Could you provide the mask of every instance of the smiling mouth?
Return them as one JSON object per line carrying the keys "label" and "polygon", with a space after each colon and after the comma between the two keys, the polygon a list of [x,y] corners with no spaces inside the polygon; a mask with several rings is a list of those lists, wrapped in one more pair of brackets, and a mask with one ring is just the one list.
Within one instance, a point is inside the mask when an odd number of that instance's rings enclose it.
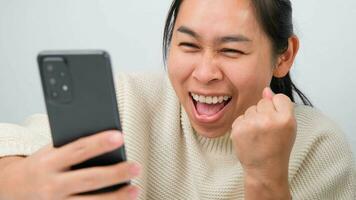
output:
{"label": "smiling mouth", "polygon": [[192,93],[190,93],[191,98],[193,102],[197,116],[198,118],[202,118],[206,119],[204,121],[208,118],[212,120],[221,117],[222,114],[221,114],[224,109],[231,101],[232,97],[230,96],[204,96]]}

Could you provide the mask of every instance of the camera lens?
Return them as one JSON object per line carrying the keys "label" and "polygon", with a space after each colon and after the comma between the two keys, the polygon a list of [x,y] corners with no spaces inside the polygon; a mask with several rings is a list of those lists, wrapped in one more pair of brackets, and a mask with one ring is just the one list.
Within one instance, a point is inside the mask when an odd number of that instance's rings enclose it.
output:
{"label": "camera lens", "polygon": [[57,96],[58,98],[58,93],[56,92],[52,92],[52,97],[56,98]]}
{"label": "camera lens", "polygon": [[51,85],[55,85],[56,83],[56,79],[54,78],[50,78],[49,81]]}
{"label": "camera lens", "polygon": [[52,72],[53,70],[53,65],[47,65],[47,71]]}
{"label": "camera lens", "polygon": [[67,85],[63,85],[62,88],[62,90],[66,92],[67,90],[68,92],[68,88],[69,89]]}

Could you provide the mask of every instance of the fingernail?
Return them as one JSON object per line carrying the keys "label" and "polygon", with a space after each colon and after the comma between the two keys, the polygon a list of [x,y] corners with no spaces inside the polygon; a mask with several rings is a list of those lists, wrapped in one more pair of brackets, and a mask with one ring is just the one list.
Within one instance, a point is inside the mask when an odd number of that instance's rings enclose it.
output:
{"label": "fingernail", "polygon": [[133,163],[132,165],[131,163],[130,172],[133,176],[138,176],[140,174],[141,168],[138,164]]}
{"label": "fingernail", "polygon": [[115,131],[111,133],[109,138],[109,142],[116,144],[117,143],[121,140],[121,136],[119,132],[117,131]]}
{"label": "fingernail", "polygon": [[129,190],[129,194],[130,198],[135,199],[138,197],[139,191],[136,187],[131,187]]}

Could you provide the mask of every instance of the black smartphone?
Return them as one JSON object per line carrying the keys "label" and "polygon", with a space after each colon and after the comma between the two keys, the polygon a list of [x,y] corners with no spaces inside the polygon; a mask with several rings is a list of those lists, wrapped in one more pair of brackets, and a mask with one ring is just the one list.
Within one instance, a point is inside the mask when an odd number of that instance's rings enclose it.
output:
{"label": "black smartphone", "polygon": [[[50,126],[53,143],[54,147],[60,147],[81,138],[106,130],[117,130],[122,131],[119,116],[110,58],[107,52],[99,50],[77,50],[75,51],[44,51],[38,54],[38,62],[41,79]],[[88,167],[110,165],[126,160],[125,148],[123,146],[113,151],[96,157],[70,168],[74,170]],[[85,193],[83,194],[101,193],[115,190],[130,183],[124,183]]]}

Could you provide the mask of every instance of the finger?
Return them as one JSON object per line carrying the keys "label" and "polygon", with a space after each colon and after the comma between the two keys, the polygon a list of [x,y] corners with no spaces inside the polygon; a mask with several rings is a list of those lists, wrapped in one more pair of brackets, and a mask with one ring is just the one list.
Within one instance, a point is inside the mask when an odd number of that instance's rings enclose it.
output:
{"label": "finger", "polygon": [[57,180],[62,183],[64,193],[68,195],[76,194],[90,191],[110,186],[121,183],[127,182],[132,179],[139,175],[140,171],[140,165],[130,162],[121,163],[109,166],[88,168],[67,172],[62,174]]}
{"label": "finger", "polygon": [[273,91],[272,91],[270,87],[265,87],[267,88],[264,88],[262,96],[263,96],[263,98],[267,99],[272,100],[273,96],[275,95]]}
{"label": "finger", "polygon": [[232,129],[233,128],[244,118],[244,115],[240,115],[239,117],[235,119],[232,125]]}
{"label": "finger", "polygon": [[290,99],[290,98],[283,94],[278,94],[273,97],[273,103],[275,107],[277,112],[284,113],[291,113],[293,110],[293,104]]}
{"label": "finger", "polygon": [[255,116],[257,111],[257,106],[255,105],[250,107],[245,111],[244,118],[247,118],[252,116]]}
{"label": "finger", "polygon": [[266,98],[262,98],[264,99],[261,99],[257,105],[257,111],[258,113],[262,113],[266,112],[269,113],[276,112],[276,109],[275,108],[272,100]]}
{"label": "finger", "polygon": [[94,135],[82,138],[57,149],[52,155],[53,165],[58,169],[66,169],[72,166],[80,163],[89,159],[97,156],[114,150],[118,148],[123,145],[123,139],[122,134],[118,131],[106,131]]}
{"label": "finger", "polygon": [[128,200],[137,199],[139,192],[138,188],[134,186],[130,185],[123,188],[118,190],[118,191],[107,193],[91,195],[78,195],[70,197],[66,200],[103,200],[101,199],[110,200],[119,200],[117,199],[124,200]]}

